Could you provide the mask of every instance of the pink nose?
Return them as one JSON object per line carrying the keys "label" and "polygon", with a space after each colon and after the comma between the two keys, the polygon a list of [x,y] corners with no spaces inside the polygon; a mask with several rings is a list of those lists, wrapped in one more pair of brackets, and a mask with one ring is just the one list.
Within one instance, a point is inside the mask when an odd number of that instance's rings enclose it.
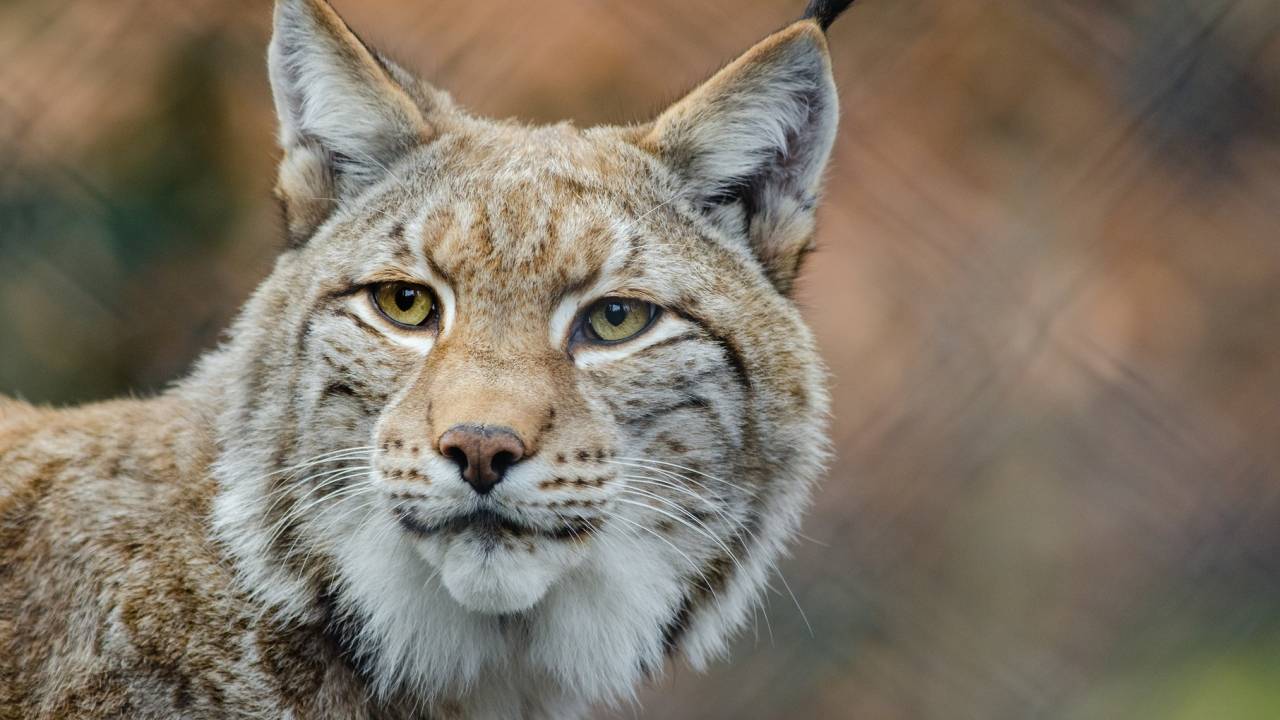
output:
{"label": "pink nose", "polygon": [[507,427],[466,424],[454,426],[441,435],[438,442],[438,452],[454,461],[462,478],[479,494],[486,495],[502,480],[508,468],[522,459],[525,452],[524,444],[514,431]]}

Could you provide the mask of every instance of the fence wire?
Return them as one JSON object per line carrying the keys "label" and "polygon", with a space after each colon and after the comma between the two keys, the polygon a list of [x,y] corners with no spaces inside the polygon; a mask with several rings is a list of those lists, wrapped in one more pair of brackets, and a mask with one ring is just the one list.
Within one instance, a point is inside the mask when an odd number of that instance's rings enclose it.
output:
{"label": "fence wire", "polygon": [[[844,114],[821,217],[820,245],[799,294],[832,368],[836,462],[767,603],[728,661],[702,676],[679,669],[608,718],[1280,718],[1280,6],[1270,0],[863,0],[830,33]],[[245,0],[8,0],[0,18],[0,391],[44,402],[77,402],[163,387],[212,343],[279,249],[279,224],[270,196],[275,155],[264,59],[270,4]],[[800,0],[547,0],[537,3],[447,0],[336,0],[362,35],[418,68],[478,113],[536,121],[627,122],[642,119],[797,12]]]}

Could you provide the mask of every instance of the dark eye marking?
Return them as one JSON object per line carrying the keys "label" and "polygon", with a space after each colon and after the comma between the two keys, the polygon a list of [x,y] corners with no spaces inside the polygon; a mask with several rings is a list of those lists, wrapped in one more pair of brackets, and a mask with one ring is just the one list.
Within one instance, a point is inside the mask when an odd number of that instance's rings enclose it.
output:
{"label": "dark eye marking", "polygon": [[454,277],[440,265],[431,254],[431,247],[424,252],[424,258],[429,270],[437,276],[447,287],[455,287],[455,282]]}
{"label": "dark eye marking", "polygon": [[654,342],[644,347],[631,355],[636,356],[658,351],[679,344],[700,339],[696,333],[689,332]]}
{"label": "dark eye marking", "polygon": [[381,342],[386,342],[386,337],[383,333],[370,325],[356,314],[345,308],[341,308],[335,311],[339,315],[346,318],[355,324],[361,330],[366,334],[377,339]]}
{"label": "dark eye marking", "polygon": [[331,382],[322,390],[322,395],[326,397],[341,396],[355,398],[359,397],[355,390],[348,384],[344,382]]}
{"label": "dark eye marking", "polygon": [[715,330],[713,326],[706,320],[686,310],[674,309],[670,311],[698,326],[707,335],[707,340],[719,346],[724,353],[737,381],[748,395],[752,394],[754,388],[744,356],[738,345],[723,334]]}
{"label": "dark eye marking", "polygon": [[643,429],[652,425],[659,419],[667,415],[684,410],[710,411],[711,405],[705,397],[693,396],[659,407],[649,410],[641,414],[620,419],[622,423],[629,426],[636,426]]}
{"label": "dark eye marking", "polygon": [[374,407],[385,404],[386,398],[381,394],[372,392],[363,386],[358,386],[354,383],[341,381],[332,381],[325,386],[321,394],[320,402],[347,403],[352,403],[365,415],[374,415]]}

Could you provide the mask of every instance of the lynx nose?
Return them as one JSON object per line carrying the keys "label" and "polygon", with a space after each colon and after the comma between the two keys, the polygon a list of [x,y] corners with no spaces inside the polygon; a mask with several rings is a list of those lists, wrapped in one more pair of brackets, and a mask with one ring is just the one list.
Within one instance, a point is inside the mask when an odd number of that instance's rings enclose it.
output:
{"label": "lynx nose", "polygon": [[452,460],[456,464],[463,479],[480,495],[486,495],[502,480],[508,468],[523,458],[525,451],[524,444],[514,431],[507,427],[467,424],[454,426],[441,435],[438,442],[439,452]]}

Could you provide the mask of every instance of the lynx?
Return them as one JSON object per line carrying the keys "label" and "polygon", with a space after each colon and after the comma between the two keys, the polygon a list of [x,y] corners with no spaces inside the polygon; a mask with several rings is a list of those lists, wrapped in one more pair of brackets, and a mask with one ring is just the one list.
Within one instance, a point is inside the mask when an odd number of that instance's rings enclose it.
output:
{"label": "lynx", "polygon": [[815,0],[798,21],[769,36],[648,124],[620,127],[528,126],[473,117],[436,89],[362,43],[324,0],[278,0],[268,58],[283,153],[277,184],[289,243],[222,341],[187,377],[159,396],[53,411],[0,397],[0,717],[569,718],[630,697],[674,660],[703,669],[747,622],[823,468],[827,453],[825,371],[790,293],[804,258],[813,248],[816,196],[837,129],[837,100],[824,31],[851,2]]}

